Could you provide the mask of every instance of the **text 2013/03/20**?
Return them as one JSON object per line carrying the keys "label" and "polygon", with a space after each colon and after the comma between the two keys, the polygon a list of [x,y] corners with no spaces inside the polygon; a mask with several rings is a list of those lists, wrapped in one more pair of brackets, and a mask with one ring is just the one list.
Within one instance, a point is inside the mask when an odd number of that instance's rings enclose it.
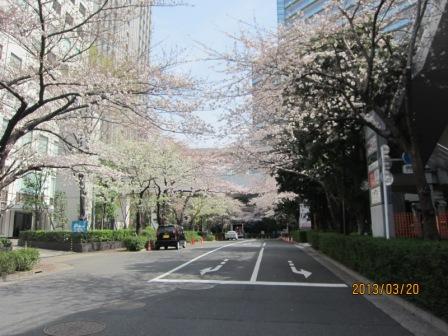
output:
{"label": "text 2013/03/20", "polygon": [[417,283],[366,283],[356,282],[352,284],[352,295],[382,295],[384,294],[389,295],[419,295],[421,291],[421,286]]}

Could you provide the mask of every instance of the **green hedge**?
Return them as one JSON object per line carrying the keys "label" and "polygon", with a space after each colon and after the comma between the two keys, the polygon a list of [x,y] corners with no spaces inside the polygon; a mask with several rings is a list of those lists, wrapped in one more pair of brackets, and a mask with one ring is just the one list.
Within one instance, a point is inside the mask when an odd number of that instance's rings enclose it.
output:
{"label": "green hedge", "polygon": [[195,231],[184,231],[185,235],[187,241],[190,242],[194,239],[196,241],[200,241],[202,237],[201,236],[199,232]]}
{"label": "green hedge", "polygon": [[207,234],[204,239],[206,241],[214,241],[216,240],[214,235],[212,234]]}
{"label": "green hedge", "polygon": [[394,239],[390,240],[361,236],[348,236],[332,233],[320,233],[312,232],[310,238],[312,246],[352,269],[357,271],[376,283],[418,283],[422,287],[419,295],[403,297],[426,309],[448,322],[448,293],[446,286],[448,275],[448,242],[435,242],[407,239]]}
{"label": "green hedge", "polygon": [[153,228],[148,226],[148,227],[145,228],[142,233],[142,236],[146,237],[147,240],[156,240],[156,230]]}
{"label": "green hedge", "polygon": [[295,231],[291,231],[291,235],[294,241],[303,243],[308,242],[308,231],[298,230],[293,230]]}
{"label": "green hedge", "polygon": [[129,236],[131,237],[126,237],[123,241],[125,246],[128,251],[139,251],[143,249],[147,240],[147,238],[143,236]]}
{"label": "green hedge", "polygon": [[17,271],[28,271],[32,269],[34,265],[38,262],[39,258],[39,253],[36,249],[28,248],[14,251],[6,252],[0,252],[0,274],[8,274],[13,273]]}
{"label": "green hedge", "polygon": [[131,230],[95,230],[89,231],[85,234],[81,233],[74,233],[70,231],[46,231],[39,230],[35,231],[21,231],[19,235],[19,239],[23,241],[31,241],[54,242],[64,242],[69,241],[73,238],[73,242],[99,242],[118,241],[122,241],[128,237],[135,236],[135,231]]}
{"label": "green hedge", "polygon": [[4,237],[0,237],[0,251],[10,251],[12,248],[12,243],[8,238]]}

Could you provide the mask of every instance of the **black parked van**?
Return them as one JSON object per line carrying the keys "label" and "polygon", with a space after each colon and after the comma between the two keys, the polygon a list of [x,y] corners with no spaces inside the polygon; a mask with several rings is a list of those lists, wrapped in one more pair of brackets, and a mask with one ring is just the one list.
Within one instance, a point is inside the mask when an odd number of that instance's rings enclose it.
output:
{"label": "black parked van", "polygon": [[159,226],[156,233],[157,239],[155,243],[155,249],[158,250],[163,246],[166,250],[170,245],[178,249],[181,247],[185,248],[187,243],[184,232],[183,227],[178,225],[168,225],[164,226]]}

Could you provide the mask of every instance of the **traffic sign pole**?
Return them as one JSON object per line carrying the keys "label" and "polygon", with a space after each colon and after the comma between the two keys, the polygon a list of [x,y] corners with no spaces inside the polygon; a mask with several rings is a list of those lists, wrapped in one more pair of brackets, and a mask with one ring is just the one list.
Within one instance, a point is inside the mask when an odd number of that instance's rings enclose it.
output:
{"label": "traffic sign pole", "polygon": [[390,151],[389,146],[385,145],[383,145],[380,150],[381,154],[381,162],[382,182],[384,199],[384,205],[385,223],[386,239],[390,239],[389,226],[389,219],[387,187],[385,179],[386,176],[385,157],[389,152]]}

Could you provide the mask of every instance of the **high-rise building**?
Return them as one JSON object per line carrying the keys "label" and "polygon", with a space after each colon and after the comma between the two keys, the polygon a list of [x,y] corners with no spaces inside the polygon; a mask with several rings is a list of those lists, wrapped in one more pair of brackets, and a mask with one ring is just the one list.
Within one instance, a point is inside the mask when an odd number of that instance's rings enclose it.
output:
{"label": "high-rise building", "polygon": [[97,28],[103,30],[102,38],[99,46],[102,54],[107,56],[114,60],[118,60],[129,59],[138,63],[144,66],[149,64],[150,43],[151,29],[151,6],[147,5],[145,6],[137,6],[126,11],[113,11],[104,13],[105,19],[101,21],[102,27]]}
{"label": "high-rise building", "polygon": [[[279,24],[289,24],[299,17],[305,20],[311,18],[325,9],[332,5],[332,2],[328,0],[277,0],[277,16]],[[402,28],[410,24],[410,15],[406,15],[411,12],[415,4],[415,0],[402,0],[396,2],[393,9],[388,12],[391,17],[396,17],[396,20],[392,20],[389,25],[384,29],[387,31],[394,31]],[[345,0],[343,5],[348,9],[357,2],[354,0]]]}

